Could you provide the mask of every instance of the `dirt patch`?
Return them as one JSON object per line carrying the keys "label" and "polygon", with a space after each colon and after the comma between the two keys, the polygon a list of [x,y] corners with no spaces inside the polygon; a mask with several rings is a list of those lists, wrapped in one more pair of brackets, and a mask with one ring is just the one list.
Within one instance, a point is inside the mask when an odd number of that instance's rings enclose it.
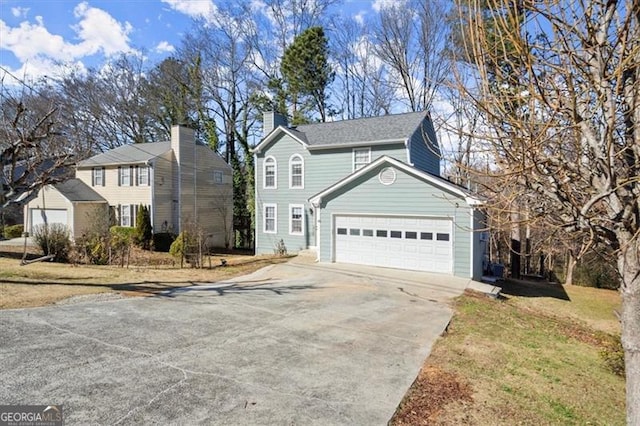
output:
{"label": "dirt patch", "polygon": [[452,372],[448,372],[436,366],[425,365],[414,382],[412,386],[389,423],[394,426],[405,425],[431,425],[436,423],[440,414],[447,405],[454,403],[472,402],[472,392],[471,387]]}

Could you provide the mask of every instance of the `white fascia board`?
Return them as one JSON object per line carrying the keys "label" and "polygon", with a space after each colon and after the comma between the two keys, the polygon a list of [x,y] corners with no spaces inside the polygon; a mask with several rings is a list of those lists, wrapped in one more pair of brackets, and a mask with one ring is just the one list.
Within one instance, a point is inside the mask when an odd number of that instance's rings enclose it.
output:
{"label": "white fascia board", "polygon": [[265,146],[266,146],[274,140],[280,132],[284,132],[300,143],[303,147],[308,149],[308,145],[298,137],[292,133],[289,129],[283,126],[278,126],[268,135],[255,147],[251,151],[255,154],[261,153]]}
{"label": "white fascia board", "polygon": [[309,151],[327,149],[352,148],[366,146],[374,146],[391,144],[398,143],[404,143],[406,139],[387,139],[389,140],[366,141],[362,141],[340,144],[311,145],[308,145],[307,148]]}

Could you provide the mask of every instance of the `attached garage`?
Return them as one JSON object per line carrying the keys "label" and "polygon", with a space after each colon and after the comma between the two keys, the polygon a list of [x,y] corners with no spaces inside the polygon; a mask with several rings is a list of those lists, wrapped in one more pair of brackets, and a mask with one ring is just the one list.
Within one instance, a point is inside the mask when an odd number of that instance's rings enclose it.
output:
{"label": "attached garage", "polygon": [[30,232],[33,233],[35,228],[46,223],[50,225],[53,224],[60,224],[66,226],[68,225],[68,213],[66,209],[50,209],[30,208],[30,223],[31,225]]}
{"label": "attached garage", "polygon": [[308,200],[314,209],[315,229],[318,239],[318,260],[322,262],[340,262],[447,274],[479,280],[482,275],[482,264],[486,249],[481,239],[483,215],[479,209],[483,203],[465,190],[439,177],[431,175],[390,157],[381,157]]}
{"label": "attached garage", "polygon": [[421,217],[390,217],[371,215],[347,216],[339,215],[335,218],[335,262],[341,262],[452,274],[452,220]]}

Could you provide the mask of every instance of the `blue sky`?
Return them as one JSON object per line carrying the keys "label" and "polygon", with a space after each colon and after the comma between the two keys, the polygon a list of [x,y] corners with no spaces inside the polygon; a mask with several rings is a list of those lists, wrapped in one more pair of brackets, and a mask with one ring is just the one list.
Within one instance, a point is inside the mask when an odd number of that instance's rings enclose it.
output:
{"label": "blue sky", "polygon": [[[80,69],[92,66],[99,66],[107,57],[132,50],[143,51],[150,60],[155,62],[171,54],[174,49],[179,46],[182,34],[190,28],[193,18],[200,17],[215,9],[217,0],[0,0],[0,66],[21,78],[36,78],[44,75],[57,74],[60,70],[57,64],[71,64]],[[339,13],[362,16],[374,13],[382,6],[395,0],[345,0],[336,9]],[[261,0],[251,0],[257,11],[264,5]],[[0,69],[0,77],[4,74]]]}

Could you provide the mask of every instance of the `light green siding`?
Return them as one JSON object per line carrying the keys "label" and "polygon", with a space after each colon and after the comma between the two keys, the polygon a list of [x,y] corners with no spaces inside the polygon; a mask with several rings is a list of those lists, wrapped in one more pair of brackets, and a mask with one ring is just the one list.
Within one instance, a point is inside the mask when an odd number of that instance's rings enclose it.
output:
{"label": "light green siding", "polygon": [[336,190],[322,200],[320,222],[320,260],[330,262],[334,260],[333,245],[333,216],[339,214],[372,214],[400,216],[417,216],[429,218],[445,218],[453,221],[453,266],[454,276],[471,277],[472,221],[472,210],[460,196],[447,191],[397,169],[395,183],[383,186],[378,177],[380,170],[389,165],[384,163],[379,167],[374,169],[340,189]]}
{"label": "light green siding", "polygon": [[[353,148],[340,148],[309,151],[299,142],[287,134],[283,134],[256,156],[255,166],[256,176],[256,253],[272,253],[278,241],[283,240],[288,251],[295,252],[316,245],[314,225],[315,221],[313,210],[307,201],[312,196],[341,180],[353,172]],[[407,163],[407,150],[404,142],[371,147],[371,161],[386,155]],[[304,161],[304,189],[289,189],[289,161],[294,154],[300,155]],[[289,207],[292,203],[305,205],[304,235],[290,235],[289,230]],[[277,234],[263,233],[264,218],[263,214],[264,204],[277,204]],[[264,188],[264,160],[268,157],[275,158],[277,166],[276,177],[277,189]]]}

